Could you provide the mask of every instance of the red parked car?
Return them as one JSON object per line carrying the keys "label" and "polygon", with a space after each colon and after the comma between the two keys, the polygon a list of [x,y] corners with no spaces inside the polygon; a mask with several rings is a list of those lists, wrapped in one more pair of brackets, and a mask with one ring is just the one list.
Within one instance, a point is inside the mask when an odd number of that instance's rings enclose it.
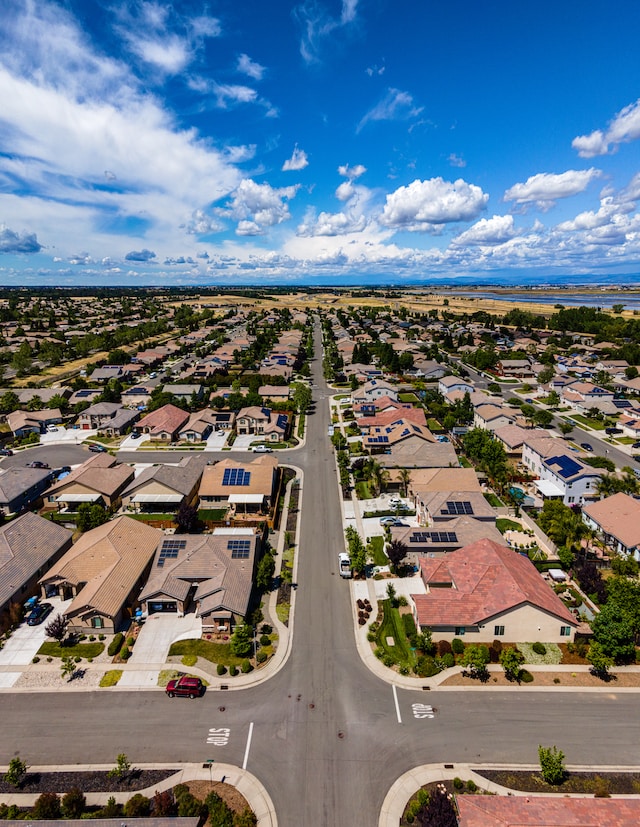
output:
{"label": "red parked car", "polygon": [[175,696],[185,696],[192,699],[203,695],[205,688],[200,678],[183,676],[180,678],[169,682],[166,687],[166,694],[171,698]]}

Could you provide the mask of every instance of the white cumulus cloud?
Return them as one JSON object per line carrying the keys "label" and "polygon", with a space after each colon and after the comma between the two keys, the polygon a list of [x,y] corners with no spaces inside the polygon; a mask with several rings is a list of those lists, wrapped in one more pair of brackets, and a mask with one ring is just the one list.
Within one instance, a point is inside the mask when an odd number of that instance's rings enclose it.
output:
{"label": "white cumulus cloud", "polygon": [[445,181],[440,177],[426,180],[416,180],[407,186],[402,186],[387,196],[385,205],[380,220],[385,226],[406,230],[435,232],[442,224],[475,219],[486,206],[489,196],[479,187],[459,179],[454,182]]}
{"label": "white cumulus cloud", "polygon": [[355,180],[366,172],[366,167],[360,164],[356,165],[352,167],[348,165],[342,165],[338,167],[338,173],[342,176],[346,177],[350,180]]}
{"label": "white cumulus cloud", "polygon": [[481,219],[468,229],[455,238],[452,243],[458,245],[489,245],[500,244],[513,238],[516,234],[514,227],[514,220],[512,215],[495,215],[491,218],[485,218]]}
{"label": "white cumulus cloud", "polygon": [[306,151],[299,149],[297,145],[294,148],[291,158],[287,159],[282,166],[282,171],[298,171],[303,169],[308,166],[309,163]]}
{"label": "white cumulus cloud", "polygon": [[504,201],[524,205],[534,203],[541,209],[549,209],[557,199],[569,197],[584,191],[593,180],[601,176],[601,171],[594,168],[586,170],[569,170],[561,174],[539,173],[528,178],[526,182],[515,184],[504,193]]}
{"label": "white cumulus cloud", "polygon": [[218,210],[218,214],[230,216],[239,222],[235,233],[241,235],[259,235],[267,228],[281,223],[291,218],[287,202],[297,194],[298,186],[293,186],[281,188],[274,188],[267,184],[259,184],[251,179],[244,179],[234,192],[230,204],[226,207]]}
{"label": "white cumulus cloud", "polygon": [[577,136],[572,142],[572,147],[577,150],[580,157],[589,158],[601,155],[610,154],[617,151],[619,144],[628,142],[640,138],[640,98],[634,103],[630,104],[617,113],[611,121],[605,131],[596,130],[587,135]]}

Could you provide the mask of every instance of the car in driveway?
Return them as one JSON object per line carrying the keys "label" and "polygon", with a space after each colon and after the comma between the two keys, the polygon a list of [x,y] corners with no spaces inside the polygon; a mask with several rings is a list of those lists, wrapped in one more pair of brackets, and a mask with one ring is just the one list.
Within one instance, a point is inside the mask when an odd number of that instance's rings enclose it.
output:
{"label": "car in driveway", "polygon": [[130,436],[132,440],[138,439],[141,435],[141,433],[139,432],[132,432]]}
{"label": "car in driveway", "polygon": [[41,624],[53,610],[52,604],[44,602],[35,606],[27,617],[26,621],[29,626],[35,626]]}
{"label": "car in driveway", "polygon": [[580,446],[584,451],[591,452],[594,450],[592,445],[588,443],[581,443]]}
{"label": "car in driveway", "polygon": [[178,679],[169,681],[165,690],[168,697],[172,698],[176,696],[188,697],[191,699],[202,696],[205,688],[200,678],[194,677],[183,676]]}
{"label": "car in driveway", "polygon": [[49,464],[45,462],[36,460],[33,461],[27,464],[27,467],[32,468],[45,469],[49,469]]}
{"label": "car in driveway", "polygon": [[633,448],[631,449],[640,449],[640,441],[636,441],[638,442],[633,443],[631,447]]}
{"label": "car in driveway", "polygon": [[396,525],[397,518],[390,516],[384,516],[380,518],[380,525],[386,527],[390,527]]}

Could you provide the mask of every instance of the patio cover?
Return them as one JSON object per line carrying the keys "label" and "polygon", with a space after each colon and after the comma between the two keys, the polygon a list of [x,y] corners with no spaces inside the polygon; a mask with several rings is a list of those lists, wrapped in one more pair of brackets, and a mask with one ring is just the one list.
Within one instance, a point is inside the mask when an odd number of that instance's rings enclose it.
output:
{"label": "patio cover", "polygon": [[100,499],[102,495],[98,492],[91,493],[63,493],[56,498],[56,502],[69,503],[86,503],[95,502]]}
{"label": "patio cover", "polygon": [[261,504],[265,497],[265,495],[259,494],[233,494],[228,497],[228,502],[231,504]]}
{"label": "patio cover", "polygon": [[549,480],[537,480],[533,483],[537,489],[543,496],[550,497],[564,497],[564,491],[551,481]]}
{"label": "patio cover", "polygon": [[139,503],[180,503],[183,499],[183,495],[179,494],[137,494],[132,498],[132,502]]}

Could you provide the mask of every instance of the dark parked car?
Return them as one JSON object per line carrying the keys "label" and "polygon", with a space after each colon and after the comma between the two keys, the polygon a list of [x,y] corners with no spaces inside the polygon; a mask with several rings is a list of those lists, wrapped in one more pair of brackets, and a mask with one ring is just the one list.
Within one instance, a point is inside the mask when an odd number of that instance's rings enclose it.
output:
{"label": "dark parked car", "polygon": [[141,436],[141,433],[139,432],[132,432],[131,434],[131,438],[132,440],[137,439]]}
{"label": "dark parked car", "polygon": [[49,464],[41,461],[40,461],[35,460],[27,464],[27,467],[33,468],[44,469],[49,469]]}
{"label": "dark parked car", "polygon": [[640,449],[640,441],[636,441],[638,442],[633,443],[632,448],[635,449]]}
{"label": "dark parked car", "polygon": [[107,452],[107,448],[105,446],[98,444],[93,444],[89,445],[89,451],[96,452]]}
{"label": "dark parked car", "polygon": [[48,615],[52,612],[53,608],[52,604],[46,602],[36,606],[27,617],[27,624],[30,626],[38,625],[44,621]]}
{"label": "dark parked car", "polygon": [[10,449],[3,448],[1,449],[0,450],[0,456],[12,456],[14,452]]}
{"label": "dark parked car", "polygon": [[204,692],[204,686],[200,678],[184,676],[176,680],[169,681],[166,687],[166,694],[171,698],[175,696],[185,696],[191,698],[201,697]]}
{"label": "dark parked car", "polygon": [[593,452],[593,446],[588,443],[581,443],[580,447],[585,451],[589,452]]}

